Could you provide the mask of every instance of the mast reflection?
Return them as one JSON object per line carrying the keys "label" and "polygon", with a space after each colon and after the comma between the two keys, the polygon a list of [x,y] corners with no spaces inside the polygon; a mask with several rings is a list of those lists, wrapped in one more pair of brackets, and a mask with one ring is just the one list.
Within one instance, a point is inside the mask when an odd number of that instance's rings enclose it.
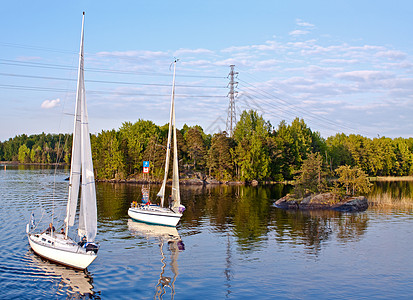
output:
{"label": "mast reflection", "polygon": [[[163,299],[163,297],[167,292],[168,287],[171,292],[171,299],[174,299],[175,293],[175,283],[179,274],[178,259],[179,253],[185,249],[185,247],[176,228],[174,227],[163,226],[146,224],[129,219],[128,222],[128,227],[132,235],[143,237],[147,239],[153,238],[158,240],[161,257],[161,271],[155,289],[154,299]],[[170,254],[170,270],[174,276],[167,276],[168,271],[167,264],[167,257],[164,252],[164,248],[165,244]]]}

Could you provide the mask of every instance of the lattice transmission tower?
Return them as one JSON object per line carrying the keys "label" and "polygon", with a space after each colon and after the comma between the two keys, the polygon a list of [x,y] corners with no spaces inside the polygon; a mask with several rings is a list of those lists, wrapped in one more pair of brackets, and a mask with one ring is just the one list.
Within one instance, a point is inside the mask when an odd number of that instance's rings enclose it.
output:
{"label": "lattice transmission tower", "polygon": [[236,120],[235,98],[236,98],[238,93],[235,89],[239,83],[235,81],[235,78],[237,78],[238,72],[234,72],[234,69],[235,65],[230,65],[231,70],[228,76],[230,80],[228,86],[230,90],[228,94],[229,102],[228,112],[226,125],[226,129],[227,135],[228,133],[231,138],[233,135],[233,131],[235,130],[236,122]]}

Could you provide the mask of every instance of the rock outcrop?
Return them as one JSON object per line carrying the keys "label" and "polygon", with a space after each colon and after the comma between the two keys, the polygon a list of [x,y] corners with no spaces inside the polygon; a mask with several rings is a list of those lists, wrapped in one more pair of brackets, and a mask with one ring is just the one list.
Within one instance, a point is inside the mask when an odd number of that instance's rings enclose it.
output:
{"label": "rock outcrop", "polygon": [[316,210],[323,210],[328,209],[345,212],[357,212],[366,210],[368,207],[368,200],[364,196],[354,197],[347,197],[340,199],[335,195],[331,193],[326,193],[322,194],[312,195],[302,198],[304,199],[294,199],[290,194],[276,201],[274,205],[279,208],[286,209]]}

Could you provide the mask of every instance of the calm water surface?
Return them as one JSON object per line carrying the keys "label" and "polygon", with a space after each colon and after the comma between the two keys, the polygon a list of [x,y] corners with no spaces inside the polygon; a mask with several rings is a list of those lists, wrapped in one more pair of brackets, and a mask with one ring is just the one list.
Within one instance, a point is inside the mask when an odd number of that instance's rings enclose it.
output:
{"label": "calm water surface", "polygon": [[[273,207],[272,202],[285,194],[287,188],[282,186],[262,187],[182,187],[182,201],[187,209],[177,229],[146,225],[129,220],[127,212],[130,202],[139,196],[140,185],[97,183],[98,214],[98,240],[101,245],[98,257],[85,272],[77,271],[42,260],[30,250],[24,228],[32,211],[45,228],[54,212],[56,225],[64,219],[68,182],[64,180],[68,175],[68,170],[59,169],[54,179],[54,170],[46,168],[0,167],[0,298],[10,299],[63,298],[132,299],[382,299],[413,299],[413,216],[411,211],[398,209],[382,210],[372,209],[356,214],[342,214],[334,212],[287,212]],[[408,184],[400,193],[413,187]],[[153,194],[158,191],[154,185]]]}

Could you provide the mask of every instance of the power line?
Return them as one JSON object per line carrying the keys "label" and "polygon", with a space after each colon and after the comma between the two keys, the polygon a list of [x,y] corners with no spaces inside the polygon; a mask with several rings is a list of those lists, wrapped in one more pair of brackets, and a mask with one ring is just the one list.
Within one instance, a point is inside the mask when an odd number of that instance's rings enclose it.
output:
{"label": "power line", "polygon": [[75,52],[66,50],[49,48],[41,47],[37,46],[25,45],[21,44],[5,43],[0,43],[0,46],[3,46],[15,48],[29,49],[34,50],[39,50],[49,52],[65,53],[74,54],[78,54],[78,52]]}
{"label": "power line", "polygon": [[[331,130],[332,127],[338,127],[337,122],[331,120],[311,113],[292,105],[288,105],[285,101],[268,93],[268,92],[259,89],[253,90],[253,92],[257,94],[261,95],[261,98],[256,98],[257,101],[260,101],[266,105],[277,110],[281,110],[283,114],[284,113],[293,117],[298,117],[297,114],[287,109],[292,109],[300,113],[304,116],[309,119],[314,123],[318,125],[323,128]],[[340,127],[352,131],[357,131],[357,130],[349,126],[340,123]],[[279,117],[279,118],[283,118],[283,116],[274,112],[264,111],[266,114]],[[275,100],[279,102],[283,105],[285,105],[285,107],[275,105],[268,100]]]}
{"label": "power line", "polygon": [[[155,86],[166,87],[170,87],[171,85],[170,84],[148,83],[133,82],[117,81],[95,80],[93,80],[89,79],[84,82],[101,83],[107,84],[108,83],[113,84],[132,85]],[[70,81],[76,81],[76,79],[70,78],[54,77],[46,76],[28,75],[22,74],[4,73],[0,73],[0,77],[1,76],[19,77],[24,78],[45,79],[49,80]],[[195,88],[205,88],[222,89],[226,89],[226,87],[220,86],[195,85],[186,85],[179,84],[175,85],[178,87]]]}
{"label": "power line", "polygon": [[[67,65],[55,64],[51,64],[35,62],[26,62],[18,61],[14,60],[0,59],[0,64],[6,65],[10,65],[24,67],[31,67],[51,69],[76,70],[77,70],[77,67]],[[169,77],[172,75],[168,73],[152,72],[146,72],[131,70],[133,71],[127,70],[121,70],[101,68],[85,68],[85,72],[92,72],[116,74],[140,75],[151,76],[162,76]],[[177,77],[188,78],[197,78],[220,79],[224,79],[227,77],[217,76],[199,75],[181,74],[177,74]]]}
{"label": "power line", "polygon": [[[75,92],[74,90],[66,89],[52,88],[46,87],[34,86],[14,85],[0,84],[0,88],[9,89],[27,90],[34,91],[40,91],[38,92],[44,91],[67,92],[71,92],[69,91]],[[104,91],[88,90],[86,94],[107,94],[122,95],[139,96],[162,97],[170,97],[170,94],[159,94],[137,93],[130,92],[108,91]],[[177,97],[196,98],[222,98],[227,97],[222,95],[203,95],[181,94],[176,94]]]}
{"label": "power line", "polygon": [[[287,114],[292,115],[287,109],[289,108],[297,111],[311,119],[315,123],[322,127],[327,129],[331,129],[331,127],[326,127],[324,123],[329,123],[331,126],[338,127],[337,122],[321,116],[310,113],[305,110],[298,107],[290,104],[286,101],[265,91],[246,81],[239,79],[240,82],[248,85],[251,87],[245,87],[248,88],[260,95],[265,99],[271,100],[275,100],[283,105],[281,108],[276,106],[270,102],[266,101],[265,104],[277,109],[283,109]],[[352,127],[348,126],[344,124],[340,124],[339,126],[348,130],[355,132],[360,131]],[[372,133],[364,132],[364,134],[370,134]],[[254,78],[251,74],[250,77]],[[320,122],[322,123],[318,123],[317,120]]]}

